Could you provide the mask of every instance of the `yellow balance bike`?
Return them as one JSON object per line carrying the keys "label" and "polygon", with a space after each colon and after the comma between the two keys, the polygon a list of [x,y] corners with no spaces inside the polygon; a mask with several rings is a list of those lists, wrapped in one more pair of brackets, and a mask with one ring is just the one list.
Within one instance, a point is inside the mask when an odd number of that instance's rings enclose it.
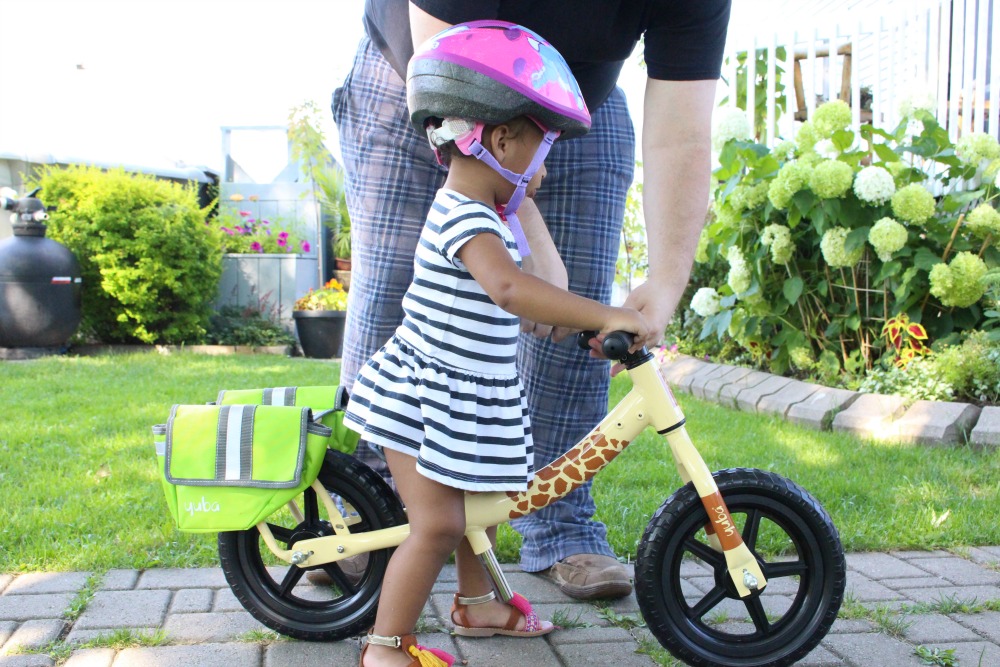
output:
{"label": "yellow balance bike", "polygon": [[[827,513],[811,495],[791,481],[771,472],[746,468],[710,472],[685,430],[684,417],[648,350],[630,354],[631,336],[616,331],[602,342],[605,355],[624,364],[634,388],[585,438],[537,473],[527,491],[471,493],[466,496],[467,537],[493,579],[498,597],[508,601],[512,594],[484,530],[545,507],[596,476],[648,426],[661,434],[684,485],[663,502],[651,519],[641,539],[635,565],[635,595],[649,630],[670,653],[691,665],[747,667],[790,665],[805,656],[822,640],[836,618],[845,590],[846,564],[838,533]],[[379,474],[350,456],[329,449],[315,483],[286,508],[250,530],[219,533],[218,544],[224,574],[238,599],[258,621],[284,635],[307,640],[337,640],[359,635],[372,627],[389,555],[408,535],[405,511]],[[311,586],[304,574],[314,569],[323,569],[334,582],[332,586]],[[342,567],[341,560],[364,554],[361,573]],[[682,574],[698,573],[698,587],[682,578]],[[580,345],[589,347],[583,333]]]}

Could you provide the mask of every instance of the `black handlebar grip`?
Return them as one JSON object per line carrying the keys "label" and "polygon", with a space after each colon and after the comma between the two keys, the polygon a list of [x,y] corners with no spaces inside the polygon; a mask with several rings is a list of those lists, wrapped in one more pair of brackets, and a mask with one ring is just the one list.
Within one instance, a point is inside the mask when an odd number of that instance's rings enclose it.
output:
{"label": "black handlebar grip", "polygon": [[602,350],[606,357],[617,360],[623,359],[628,352],[634,341],[634,335],[628,332],[622,331],[615,331],[608,334],[603,341]]}
{"label": "black handlebar grip", "polygon": [[[627,354],[634,341],[634,335],[628,332],[622,331],[615,331],[608,334],[605,338],[602,345],[602,351],[607,358],[611,359],[620,360]],[[594,331],[583,331],[578,334],[577,339],[578,346],[584,349],[590,350],[589,341],[598,334]]]}

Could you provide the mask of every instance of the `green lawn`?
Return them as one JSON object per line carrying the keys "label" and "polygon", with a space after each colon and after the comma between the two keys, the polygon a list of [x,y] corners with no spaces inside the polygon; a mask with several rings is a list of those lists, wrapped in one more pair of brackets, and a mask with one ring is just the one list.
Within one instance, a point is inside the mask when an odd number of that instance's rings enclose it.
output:
{"label": "green lawn", "polygon": [[[219,389],[336,383],[340,371],[332,362],[264,356],[213,357],[188,354],[139,354],[103,357],[62,357],[0,364],[3,403],[0,424],[0,572],[217,565],[214,535],[186,535],[175,531],[166,510],[155,465],[150,426],[165,421],[171,404],[213,401]],[[813,493],[831,513],[848,550],[945,547],[1000,544],[1000,528],[991,519],[1000,503],[1000,451],[911,447],[863,442],[850,437],[807,430],[764,416],[744,414],[680,395],[690,433],[712,469],[739,466],[769,469],[790,477]],[[608,524],[612,545],[620,555],[633,554],[647,519],[679,483],[665,446],[651,430],[642,436],[597,479],[594,491],[602,520]],[[498,550],[501,560],[516,560],[517,534],[503,529]],[[628,390],[628,380],[618,377],[613,386],[613,401]]]}

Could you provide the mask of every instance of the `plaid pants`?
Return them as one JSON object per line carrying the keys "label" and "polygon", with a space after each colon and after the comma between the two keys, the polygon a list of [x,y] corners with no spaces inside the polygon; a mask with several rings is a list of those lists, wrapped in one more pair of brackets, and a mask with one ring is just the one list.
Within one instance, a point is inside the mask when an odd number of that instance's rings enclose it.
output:
{"label": "plaid pants", "polygon": [[[418,135],[409,122],[403,82],[367,38],[362,39],[349,79],[334,93],[332,111],[338,128],[346,175],[346,193],[352,228],[352,276],[340,383],[350,388],[361,366],[389,339],[403,318],[401,300],[411,280],[417,240],[435,193],[443,184],[447,172],[437,164],[425,137]],[[633,178],[635,136],[622,91],[618,88],[593,115],[593,130],[583,138],[556,143],[545,162],[548,174],[535,199],[568,271],[570,291],[607,303],[610,298],[627,191]],[[606,414],[609,382],[607,361],[592,359],[570,340],[559,345],[522,333],[517,363],[528,397],[535,448],[535,468],[540,469],[581,439]],[[565,557],[580,553],[611,555],[604,524],[593,520],[595,509],[588,482],[557,503],[512,523],[522,536],[521,565],[529,573],[546,569]],[[360,446],[356,456],[386,475],[385,465],[368,447]]]}

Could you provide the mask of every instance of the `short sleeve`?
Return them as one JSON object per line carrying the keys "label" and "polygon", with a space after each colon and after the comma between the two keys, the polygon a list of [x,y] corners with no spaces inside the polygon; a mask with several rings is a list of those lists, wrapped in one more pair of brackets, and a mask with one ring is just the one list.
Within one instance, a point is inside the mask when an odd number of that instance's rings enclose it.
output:
{"label": "short sleeve", "polygon": [[662,0],[656,3],[656,8],[646,28],[644,55],[648,74],[652,79],[686,81],[716,79],[720,77],[722,60],[726,40],[731,4],[731,0],[701,0],[697,2],[686,0]]}
{"label": "short sleeve", "polygon": [[450,263],[458,268],[464,268],[457,255],[458,251],[471,239],[479,234],[488,233],[496,235],[507,244],[503,224],[496,215],[481,204],[476,203],[471,205],[457,206],[441,226],[438,236],[438,250]]}
{"label": "short sleeve", "polygon": [[454,24],[475,20],[497,18],[499,7],[499,0],[410,0],[417,6],[434,17],[447,23]]}

